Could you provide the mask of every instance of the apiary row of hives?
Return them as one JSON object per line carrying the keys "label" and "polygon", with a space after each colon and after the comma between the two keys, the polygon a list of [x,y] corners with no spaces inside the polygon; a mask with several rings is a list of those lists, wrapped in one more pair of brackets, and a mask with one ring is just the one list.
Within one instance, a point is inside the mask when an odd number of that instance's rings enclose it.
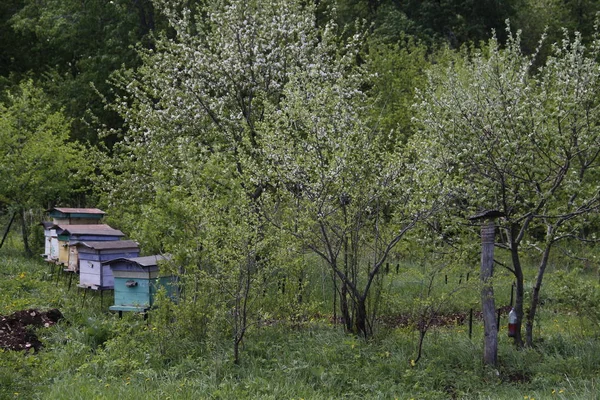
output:
{"label": "apiary row of hives", "polygon": [[92,208],[53,208],[47,211],[53,222],[43,222],[45,233],[45,252],[43,256],[47,261],[62,266],[66,272],[79,274],[79,288],[98,290],[114,289],[115,297],[114,305],[109,308],[114,311],[145,311],[152,305],[155,294],[160,287],[165,287],[170,292],[174,292],[173,276],[160,276],[158,263],[168,260],[168,256],[160,255],[140,256],[140,249],[135,241],[123,239],[125,235],[121,231],[101,222],[105,214],[102,210]]}

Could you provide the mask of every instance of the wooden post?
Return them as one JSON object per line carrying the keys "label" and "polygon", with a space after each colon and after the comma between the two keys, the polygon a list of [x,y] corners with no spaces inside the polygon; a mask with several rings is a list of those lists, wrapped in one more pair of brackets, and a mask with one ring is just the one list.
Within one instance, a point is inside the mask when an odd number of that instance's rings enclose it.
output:
{"label": "wooden post", "polygon": [[481,236],[482,246],[481,263],[480,278],[482,285],[481,294],[482,308],[484,327],[484,363],[487,365],[496,366],[497,362],[497,353],[498,339],[495,314],[495,303],[493,287],[491,280],[493,276],[493,266],[495,227],[493,220],[489,220],[481,227]]}
{"label": "wooden post", "polygon": [[481,292],[482,310],[484,326],[484,364],[494,367],[497,365],[498,333],[494,293],[492,284],[494,261],[495,231],[494,219],[504,215],[503,213],[493,210],[482,213],[470,218],[472,220],[482,220],[481,233],[482,252],[481,255],[480,280],[482,285]]}
{"label": "wooden post", "polygon": [[497,311],[497,317],[496,328],[498,332],[500,327],[501,313],[501,308],[498,308]]}
{"label": "wooden post", "polygon": [[20,213],[22,228],[22,236],[24,248],[24,251],[27,256],[31,256],[32,252],[29,245],[27,222],[25,218],[25,211],[24,209],[20,209],[19,213]]}
{"label": "wooden post", "polygon": [[473,308],[470,309],[469,318],[469,339],[473,338],[472,337],[473,319]]}

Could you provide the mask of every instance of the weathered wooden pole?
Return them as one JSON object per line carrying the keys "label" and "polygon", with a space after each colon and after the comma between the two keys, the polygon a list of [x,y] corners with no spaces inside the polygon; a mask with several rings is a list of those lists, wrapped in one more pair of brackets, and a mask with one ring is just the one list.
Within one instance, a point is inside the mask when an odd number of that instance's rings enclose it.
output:
{"label": "weathered wooden pole", "polygon": [[495,301],[492,281],[494,265],[495,226],[494,219],[504,215],[500,212],[492,210],[481,213],[470,218],[470,220],[482,220],[481,233],[481,241],[482,245],[480,275],[480,279],[482,284],[481,295],[483,320],[484,324],[484,355],[483,353],[484,364],[495,367],[497,364],[498,330],[496,316]]}

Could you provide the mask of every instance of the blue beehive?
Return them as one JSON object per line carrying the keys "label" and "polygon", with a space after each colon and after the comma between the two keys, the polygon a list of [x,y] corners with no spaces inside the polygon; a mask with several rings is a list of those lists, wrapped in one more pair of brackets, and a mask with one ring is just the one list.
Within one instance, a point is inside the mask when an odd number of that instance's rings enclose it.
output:
{"label": "blue beehive", "polygon": [[80,280],[79,287],[90,288],[95,290],[112,289],[114,286],[114,278],[110,266],[101,263],[118,258],[137,257],[140,251],[137,242],[130,240],[114,240],[112,241],[94,241],[76,242],[70,246],[76,246],[79,259],[79,264]]}
{"label": "blue beehive", "polygon": [[135,311],[144,312],[150,308],[153,304],[155,295],[159,288],[164,287],[171,298],[175,297],[176,290],[175,283],[175,277],[171,275],[163,276],[159,275],[159,268],[158,263],[169,258],[168,256],[152,255],[152,256],[128,258],[119,258],[101,263],[110,266],[114,279],[114,305],[110,307],[110,311]]}

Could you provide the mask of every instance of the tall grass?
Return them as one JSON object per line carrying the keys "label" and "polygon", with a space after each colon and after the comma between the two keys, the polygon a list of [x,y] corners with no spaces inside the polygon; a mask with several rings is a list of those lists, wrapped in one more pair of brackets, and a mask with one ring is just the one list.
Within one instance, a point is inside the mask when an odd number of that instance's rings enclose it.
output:
{"label": "tall grass", "polygon": [[[600,343],[596,333],[574,313],[569,314],[557,303],[550,301],[560,287],[548,280],[547,303],[541,310],[536,332],[541,339],[533,349],[516,350],[506,336],[505,324],[501,327],[498,370],[488,370],[482,364],[482,327],[477,320],[470,339],[465,325],[432,328],[426,339],[423,359],[414,365],[418,333],[409,327],[383,327],[372,340],[366,341],[343,332],[342,327],[330,324],[329,315],[316,314],[299,324],[281,319],[254,326],[245,338],[241,365],[233,365],[229,338],[221,335],[191,335],[192,324],[181,321],[187,314],[173,306],[152,311],[147,321],[137,314],[125,314],[122,318],[107,312],[110,295],[101,307],[99,294],[80,292],[73,283],[69,290],[68,278],[38,259],[25,259],[9,248],[0,251],[0,314],[5,315],[24,308],[60,308],[66,319],[55,326],[36,331],[46,347],[36,353],[0,351],[0,399],[22,398],[45,399],[229,399],[233,398],[294,399],[370,398],[393,399],[594,399],[598,398],[600,369]],[[383,283],[398,288],[395,297],[388,299],[387,312],[410,307],[408,293],[419,294],[418,274],[405,265],[404,275],[391,276]],[[330,292],[325,281],[317,281],[319,287],[311,291],[312,301],[319,305]],[[453,297],[450,309],[468,309],[473,301],[467,298]],[[440,292],[451,286],[439,278]],[[317,269],[313,275],[322,280],[322,272]],[[508,300],[509,292],[498,294]]]}

